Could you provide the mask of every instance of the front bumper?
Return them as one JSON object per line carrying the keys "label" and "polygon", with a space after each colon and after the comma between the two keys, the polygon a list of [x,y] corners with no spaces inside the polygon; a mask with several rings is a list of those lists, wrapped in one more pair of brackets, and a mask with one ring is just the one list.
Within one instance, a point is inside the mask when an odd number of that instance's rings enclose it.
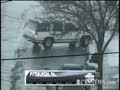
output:
{"label": "front bumper", "polygon": [[42,41],[41,40],[37,40],[34,38],[28,36],[24,34],[23,36],[26,40],[31,42],[34,43],[41,43]]}

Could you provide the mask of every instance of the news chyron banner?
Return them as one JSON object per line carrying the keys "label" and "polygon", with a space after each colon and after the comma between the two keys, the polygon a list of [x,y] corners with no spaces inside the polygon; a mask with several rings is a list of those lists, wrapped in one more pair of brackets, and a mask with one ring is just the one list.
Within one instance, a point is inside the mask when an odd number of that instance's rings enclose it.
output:
{"label": "news chyron banner", "polygon": [[67,86],[67,85],[71,86],[70,85],[74,86],[75,85],[79,86],[80,84],[80,86],[83,85],[95,85],[94,81],[100,78],[98,77],[100,76],[99,73],[93,70],[75,70],[77,71],[73,70],[25,70],[25,84],[26,86],[30,86],[37,85],[39,86],[43,85],[41,86],[47,85],[45,86],[49,85],[53,85],[51,86],[58,85],[62,85]]}

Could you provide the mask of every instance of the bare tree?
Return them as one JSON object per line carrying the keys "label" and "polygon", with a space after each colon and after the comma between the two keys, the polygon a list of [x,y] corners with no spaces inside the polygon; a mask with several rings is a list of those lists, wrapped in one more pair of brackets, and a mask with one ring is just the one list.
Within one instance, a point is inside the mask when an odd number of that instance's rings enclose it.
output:
{"label": "bare tree", "polygon": [[[104,53],[111,40],[112,40],[114,36],[118,34],[119,22],[119,1],[42,1],[41,0],[40,5],[45,8],[47,17],[47,20],[53,20],[60,19],[58,20],[68,21],[73,23],[78,26],[80,31],[83,31],[89,33],[92,37],[95,42],[97,50],[98,53]],[[100,73],[101,79],[103,79],[103,54],[98,54],[98,65],[98,69]],[[105,43],[105,35],[108,34],[108,32],[110,36],[109,38]],[[98,90],[102,90],[102,85],[99,85],[98,88]]]}

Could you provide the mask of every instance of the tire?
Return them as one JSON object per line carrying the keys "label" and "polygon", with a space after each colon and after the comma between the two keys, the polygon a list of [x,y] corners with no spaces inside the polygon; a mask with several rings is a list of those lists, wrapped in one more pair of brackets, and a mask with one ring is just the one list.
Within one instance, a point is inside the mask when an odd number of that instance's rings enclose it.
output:
{"label": "tire", "polygon": [[33,44],[33,48],[37,48],[40,47],[39,43],[34,42]]}
{"label": "tire", "polygon": [[83,48],[88,46],[90,44],[91,38],[90,36],[83,36],[80,40],[80,44]]}
{"label": "tire", "polygon": [[38,43],[34,43],[33,42],[34,46],[39,46],[39,44]]}
{"label": "tire", "polygon": [[43,47],[46,48],[51,48],[53,44],[54,40],[53,38],[45,38],[43,42]]}
{"label": "tire", "polygon": [[31,41],[31,43],[35,46],[39,46],[39,43],[35,41]]}

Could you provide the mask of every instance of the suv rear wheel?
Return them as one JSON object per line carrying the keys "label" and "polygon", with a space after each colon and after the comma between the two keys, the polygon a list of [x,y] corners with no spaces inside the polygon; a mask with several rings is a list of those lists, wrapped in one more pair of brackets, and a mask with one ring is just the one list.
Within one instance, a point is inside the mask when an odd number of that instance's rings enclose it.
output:
{"label": "suv rear wheel", "polygon": [[54,39],[53,41],[53,38],[45,38],[43,42],[43,46],[46,48],[48,48],[52,47]]}

